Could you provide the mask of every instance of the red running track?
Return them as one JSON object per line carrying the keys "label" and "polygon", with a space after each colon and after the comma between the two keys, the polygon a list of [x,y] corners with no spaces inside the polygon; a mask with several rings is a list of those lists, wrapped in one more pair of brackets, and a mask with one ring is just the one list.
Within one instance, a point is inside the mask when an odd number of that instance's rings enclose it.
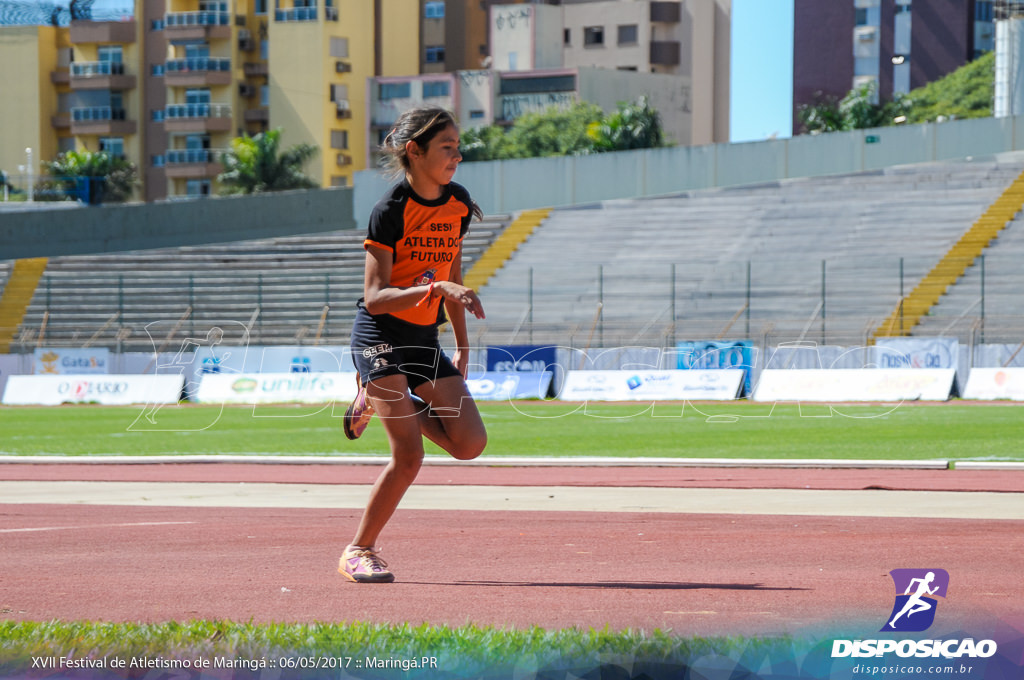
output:
{"label": "red running track", "polygon": [[[128,507],[0,504],[0,616],[15,620],[159,621],[205,619],[263,622],[400,622],[507,627],[658,629],[689,635],[799,633],[851,629],[858,635],[876,634],[892,606],[894,592],[888,573],[893,568],[944,568],[952,575],[948,597],[941,604],[941,628],[970,630],[975,637],[998,622],[1024,630],[1020,593],[1020,556],[1024,551],[1024,521],[611,513],[483,512],[399,510],[380,542],[399,581],[389,585],[352,585],[335,572],[337,557],[359,519],[355,510]],[[555,484],[654,486],[780,486],[787,488],[933,487],[1020,491],[1020,473],[786,470],[778,480],[770,470],[426,468],[417,484]],[[2,479],[85,479],[186,481],[194,474],[206,481],[369,482],[379,469],[371,466],[116,466],[0,465]]]}

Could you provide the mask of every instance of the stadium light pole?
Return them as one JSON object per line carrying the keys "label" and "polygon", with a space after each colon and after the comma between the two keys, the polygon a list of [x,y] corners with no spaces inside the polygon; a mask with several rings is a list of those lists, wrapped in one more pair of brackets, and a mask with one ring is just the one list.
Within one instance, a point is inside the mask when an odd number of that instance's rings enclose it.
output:
{"label": "stadium light pole", "polygon": [[33,171],[33,151],[31,147],[27,147],[25,150],[27,161],[26,171],[27,173],[27,202],[34,202]]}

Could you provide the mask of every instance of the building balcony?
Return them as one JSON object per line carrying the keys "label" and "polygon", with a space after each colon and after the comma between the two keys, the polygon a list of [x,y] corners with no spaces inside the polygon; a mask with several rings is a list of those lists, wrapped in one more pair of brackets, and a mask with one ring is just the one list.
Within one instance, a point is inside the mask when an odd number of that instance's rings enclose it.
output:
{"label": "building balcony", "polygon": [[680,41],[651,41],[650,46],[650,56],[649,60],[652,65],[673,66],[678,66],[680,63],[681,45]]}
{"label": "building balcony", "polygon": [[51,116],[51,124],[53,128],[60,130],[69,129],[71,126],[71,114],[68,110],[67,111],[59,112]]}
{"label": "building balcony", "polygon": [[682,14],[682,3],[677,1],[658,1],[656,0],[650,3],[650,21],[664,23],[680,23]]}
{"label": "building balcony", "polygon": [[164,168],[166,177],[171,178],[214,178],[224,170],[220,160],[222,154],[226,153],[227,149],[170,149],[166,151]]}
{"label": "building balcony", "polygon": [[73,89],[80,90],[89,90],[96,89],[120,91],[136,88],[137,79],[135,75],[124,73],[124,64],[119,62],[75,62],[70,65],[70,84]]}
{"label": "building balcony", "polygon": [[258,62],[245,62],[243,65],[243,70],[245,77],[265,77],[269,75],[269,68],[268,63],[264,61]]}
{"label": "building balcony", "polygon": [[71,79],[70,71],[66,69],[59,69],[51,72],[50,77],[51,83],[58,86],[65,85],[70,85]]}
{"label": "building balcony", "polygon": [[173,59],[165,62],[164,77],[166,85],[173,87],[194,87],[224,85],[232,84],[231,60],[226,58],[199,57],[195,58]]}
{"label": "building balcony", "polygon": [[317,21],[318,17],[318,9],[315,7],[298,7],[287,9],[275,9],[275,21],[280,22],[308,22]]}
{"label": "building balcony", "polygon": [[201,11],[166,13],[164,19],[164,30],[168,41],[230,38],[232,33],[231,16],[228,12]]}
{"label": "building balcony", "polygon": [[247,109],[244,113],[245,122],[250,123],[269,123],[269,110],[266,108],[253,108],[251,109]]}
{"label": "building balcony", "polygon": [[99,106],[97,107],[76,107],[71,110],[70,128],[73,135],[114,135],[121,136],[137,133],[137,122],[126,119],[126,111],[122,108],[113,108],[109,106]]}
{"label": "building balcony", "polygon": [[204,103],[206,104],[179,104],[169,105],[165,108],[164,127],[166,132],[226,132],[232,130],[232,113],[230,105],[224,104]]}
{"label": "building balcony", "polygon": [[69,39],[72,44],[103,43],[119,43],[124,44],[136,42],[136,20],[99,22],[80,20],[70,22]]}

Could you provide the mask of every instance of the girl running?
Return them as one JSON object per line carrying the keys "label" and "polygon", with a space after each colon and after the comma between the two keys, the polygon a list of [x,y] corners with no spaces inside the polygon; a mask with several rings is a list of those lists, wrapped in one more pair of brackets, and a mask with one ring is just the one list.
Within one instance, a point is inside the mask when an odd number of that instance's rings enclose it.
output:
{"label": "girl running", "polygon": [[[344,415],[343,428],[348,439],[359,438],[374,413],[380,417],[393,456],[373,487],[358,530],[340,559],[339,572],[354,582],[391,582],[395,579],[374,545],[419,470],[424,456],[424,436],[459,460],[475,459],[486,446],[486,430],[465,382],[469,350],[465,311],[484,319],[482,304],[474,291],[462,284],[462,242],[473,216],[483,216],[465,189],[451,180],[460,161],[459,133],[452,114],[441,108],[425,107],[405,112],[382,144],[390,168],[401,180],[384,195],[371,214],[365,248],[364,297],[358,301],[350,346],[360,382],[359,393]],[[448,318],[457,344],[451,360],[440,348],[437,328]]]}

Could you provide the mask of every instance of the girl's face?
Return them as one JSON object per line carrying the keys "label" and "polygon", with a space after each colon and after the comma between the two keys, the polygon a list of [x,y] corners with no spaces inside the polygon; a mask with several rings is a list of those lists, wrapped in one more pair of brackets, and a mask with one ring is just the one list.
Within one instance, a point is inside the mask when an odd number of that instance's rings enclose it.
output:
{"label": "girl's face", "polygon": [[411,141],[408,156],[410,165],[409,170],[413,184],[439,188],[450,183],[462,158],[459,148],[459,134],[455,125],[451,124],[432,138],[425,148]]}

